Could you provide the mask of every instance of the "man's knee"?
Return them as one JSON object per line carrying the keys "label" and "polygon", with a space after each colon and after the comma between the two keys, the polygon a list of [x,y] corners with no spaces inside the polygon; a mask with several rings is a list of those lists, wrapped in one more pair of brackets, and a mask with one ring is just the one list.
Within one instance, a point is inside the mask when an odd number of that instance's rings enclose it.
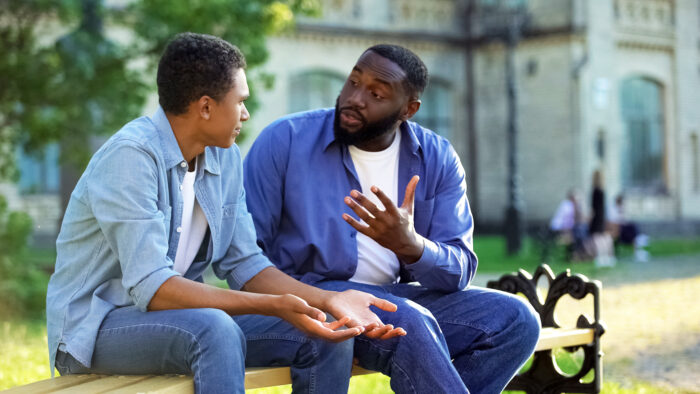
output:
{"label": "man's knee", "polygon": [[541,324],[539,315],[528,301],[518,296],[510,296],[507,303],[507,307],[511,312],[510,328],[512,332],[517,333],[524,346],[534,348],[539,338],[541,328]]}
{"label": "man's knee", "polygon": [[205,308],[192,310],[191,318],[201,322],[200,328],[194,333],[195,339],[195,345],[200,347],[202,351],[227,352],[235,352],[239,350],[245,355],[246,344],[245,335],[239,327],[227,313],[219,309]]}

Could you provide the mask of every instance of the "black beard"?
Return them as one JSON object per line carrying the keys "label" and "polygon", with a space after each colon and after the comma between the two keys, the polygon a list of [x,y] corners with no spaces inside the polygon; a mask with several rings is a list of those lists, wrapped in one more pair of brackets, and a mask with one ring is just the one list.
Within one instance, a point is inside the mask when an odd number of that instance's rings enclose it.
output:
{"label": "black beard", "polygon": [[394,126],[399,119],[400,115],[400,109],[395,113],[388,116],[373,123],[369,123],[358,113],[361,118],[362,124],[361,128],[354,132],[349,132],[340,125],[340,111],[337,99],[336,101],[334,120],[334,135],[337,142],[349,145],[358,145],[372,140],[379,137],[392,130]]}

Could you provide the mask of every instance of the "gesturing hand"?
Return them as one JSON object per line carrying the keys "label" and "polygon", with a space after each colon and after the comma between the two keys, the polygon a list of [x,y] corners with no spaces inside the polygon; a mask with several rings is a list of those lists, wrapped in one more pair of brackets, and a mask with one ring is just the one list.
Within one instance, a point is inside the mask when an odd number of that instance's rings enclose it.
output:
{"label": "gesturing hand", "polygon": [[373,305],[378,308],[390,312],[394,312],[398,309],[396,305],[386,300],[376,297],[371,294],[355,290],[348,290],[341,292],[337,292],[330,296],[326,302],[325,309],[335,316],[344,316],[350,319],[343,324],[352,329],[355,328],[360,328],[364,331],[364,335],[370,338],[377,339],[388,339],[393,337],[406,335],[406,331],[402,328],[398,327],[395,328],[390,324],[385,325],[376,314],[371,311],[370,306]]}
{"label": "gesturing hand", "polygon": [[346,196],[344,202],[367,224],[363,224],[347,214],[343,214],[343,219],[359,232],[371,238],[384,247],[394,252],[400,260],[406,263],[416,262],[422,256],[424,245],[424,238],[415,232],[413,217],[415,192],[419,177],[415,174],[406,187],[403,204],[399,208],[376,186],[371,186],[371,191],[377,196],[384,206],[385,210],[380,209],[359,191],[352,189],[350,196]]}
{"label": "gesturing hand", "polygon": [[338,320],[330,323],[326,322],[326,315],[319,309],[309,306],[307,302],[300,298],[290,294],[275,296],[280,298],[275,303],[276,311],[275,315],[287,321],[306,334],[319,337],[334,342],[340,342],[361,334],[364,330],[360,327],[354,326],[347,329],[338,330],[349,322],[351,318],[347,316],[343,316]]}

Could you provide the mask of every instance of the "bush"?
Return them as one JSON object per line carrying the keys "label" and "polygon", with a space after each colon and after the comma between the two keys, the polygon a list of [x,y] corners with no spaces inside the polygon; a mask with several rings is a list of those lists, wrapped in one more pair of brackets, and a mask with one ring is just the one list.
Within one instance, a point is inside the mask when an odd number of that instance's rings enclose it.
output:
{"label": "bush", "polygon": [[27,242],[32,230],[32,221],[25,212],[9,211],[5,198],[0,195],[0,300],[0,316],[9,316],[18,314],[25,315],[37,314],[44,311],[46,287],[48,280],[48,274],[37,264],[21,257],[27,252]]}

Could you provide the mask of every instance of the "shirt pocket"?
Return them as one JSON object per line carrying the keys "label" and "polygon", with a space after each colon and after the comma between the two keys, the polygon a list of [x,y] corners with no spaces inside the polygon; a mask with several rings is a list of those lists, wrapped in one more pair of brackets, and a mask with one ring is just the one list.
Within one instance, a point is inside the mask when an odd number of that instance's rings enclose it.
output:
{"label": "shirt pocket", "polygon": [[425,200],[414,200],[414,225],[416,232],[423,236],[428,236],[432,219],[434,206],[435,198]]}
{"label": "shirt pocket", "polygon": [[232,242],[237,220],[240,203],[234,203],[232,204],[224,204],[222,207],[222,212],[220,230],[221,237],[217,245],[218,246],[214,252],[214,258],[217,259],[223,257]]}

